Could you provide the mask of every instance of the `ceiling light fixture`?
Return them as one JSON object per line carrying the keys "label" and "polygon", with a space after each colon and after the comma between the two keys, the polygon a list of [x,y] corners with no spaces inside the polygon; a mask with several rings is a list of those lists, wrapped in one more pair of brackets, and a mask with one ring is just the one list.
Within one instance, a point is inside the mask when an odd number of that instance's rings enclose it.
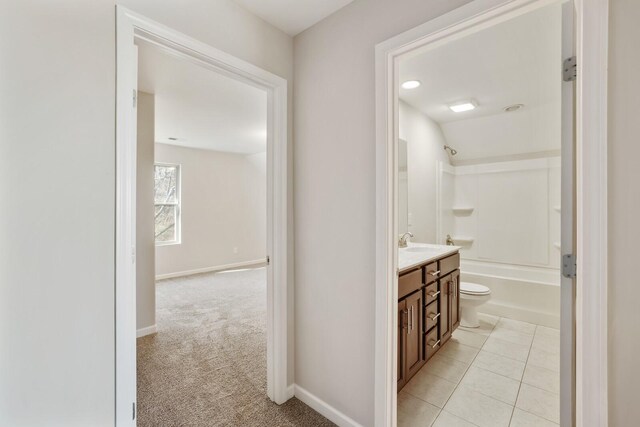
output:
{"label": "ceiling light fixture", "polygon": [[418,88],[421,84],[421,82],[417,80],[408,80],[410,81],[406,81],[400,86],[404,89],[413,89]]}
{"label": "ceiling light fixture", "polygon": [[175,141],[176,141],[179,139],[175,137],[168,137],[168,140]]}
{"label": "ceiling light fixture", "polygon": [[507,112],[512,112],[517,111],[523,108],[524,106],[524,104],[515,104],[503,108],[504,111]]}
{"label": "ceiling light fixture", "polygon": [[470,111],[474,109],[478,106],[477,102],[474,100],[466,100],[468,101],[463,101],[452,104],[448,106],[449,109],[454,112],[458,113],[463,112]]}

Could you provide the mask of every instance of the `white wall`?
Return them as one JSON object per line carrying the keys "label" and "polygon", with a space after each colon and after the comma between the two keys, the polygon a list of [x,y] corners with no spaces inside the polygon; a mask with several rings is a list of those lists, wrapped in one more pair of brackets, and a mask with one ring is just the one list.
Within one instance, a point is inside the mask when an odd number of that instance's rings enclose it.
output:
{"label": "white wall", "polygon": [[438,124],[423,113],[401,100],[399,106],[399,134],[401,139],[407,141],[408,187],[408,205],[409,231],[414,234],[413,242],[432,243],[439,243],[444,236],[436,236],[438,172],[438,162],[450,163],[447,153],[443,148],[447,143]]}
{"label": "white wall", "polygon": [[296,383],[363,425],[373,426],[374,404],[375,208],[375,120],[374,45],[467,2],[463,0],[405,0],[401,2],[385,0],[357,0],[295,38],[295,78],[294,87],[295,133],[296,307]]}
{"label": "white wall", "polygon": [[154,95],[139,91],[137,106],[137,149],[136,238],[136,326],[138,330],[156,325],[155,306],[155,248],[154,225],[154,176],[155,114]]}
{"label": "white wall", "polygon": [[159,276],[253,261],[263,261],[266,256],[266,153],[247,155],[228,153],[162,144],[156,144],[155,155],[156,162],[179,164],[181,171],[181,244],[156,246],[156,275]]}
{"label": "white wall", "polygon": [[[115,171],[115,0],[23,0],[0,2],[0,200],[0,367],[0,424],[14,426],[114,426],[114,297]],[[179,3],[150,0],[121,0],[132,9],[288,79],[292,78],[292,39],[228,0],[187,0]]]}
{"label": "white wall", "polygon": [[0,426],[59,426],[114,425],[114,214],[115,186],[114,153],[115,69],[113,4],[105,2],[57,1],[0,2],[0,177],[0,400]]}
{"label": "white wall", "polygon": [[609,341],[609,427],[635,425],[640,417],[640,406],[638,402],[640,371],[637,361],[640,350],[640,312],[636,306],[640,296],[640,289],[636,273],[638,262],[640,235],[640,223],[637,216],[640,211],[640,197],[638,193],[640,148],[638,137],[640,133],[640,121],[638,117],[640,93],[640,85],[637,76],[640,65],[640,52],[638,48],[640,4],[637,0],[610,0],[610,21],[609,108],[609,279],[608,285]]}

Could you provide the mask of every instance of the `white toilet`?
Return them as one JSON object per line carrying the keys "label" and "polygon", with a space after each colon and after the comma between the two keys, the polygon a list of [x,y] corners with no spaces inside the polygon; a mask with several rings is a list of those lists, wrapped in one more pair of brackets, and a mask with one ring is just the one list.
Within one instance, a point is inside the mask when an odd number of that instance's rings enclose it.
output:
{"label": "white toilet", "polygon": [[460,301],[461,313],[460,326],[464,327],[473,328],[479,327],[478,315],[477,310],[479,306],[487,302],[491,296],[491,292],[489,288],[483,285],[469,282],[460,282]]}

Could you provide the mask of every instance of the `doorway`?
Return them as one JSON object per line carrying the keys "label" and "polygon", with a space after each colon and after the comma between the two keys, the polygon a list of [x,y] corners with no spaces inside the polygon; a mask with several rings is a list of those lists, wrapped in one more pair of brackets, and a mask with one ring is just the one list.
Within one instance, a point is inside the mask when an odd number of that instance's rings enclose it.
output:
{"label": "doorway", "polygon": [[[575,166],[602,154],[603,140],[592,151],[584,145],[584,140],[595,137],[583,122],[591,103],[598,112],[606,103],[606,98],[588,95],[583,83],[602,70],[595,66],[593,73],[587,77],[578,74],[576,87],[571,74],[575,65],[597,54],[602,61],[606,57],[602,49],[585,53],[590,40],[574,30],[572,16],[577,15],[577,28],[601,27],[588,19],[596,6],[587,2],[518,1],[511,2],[486,0],[467,5],[378,45],[376,58],[378,147],[377,154],[377,228],[376,383],[376,425],[387,426],[396,424],[397,390],[404,385],[404,375],[414,375],[420,368],[420,357],[428,359],[443,343],[465,318],[459,312],[460,304],[451,294],[459,295],[465,272],[465,256],[459,253],[445,253],[432,269],[425,266],[421,275],[416,269],[413,282],[428,289],[433,283],[429,275],[449,274],[443,288],[439,278],[431,292],[415,292],[416,299],[403,299],[410,285],[398,284],[398,274],[406,267],[398,257],[398,248],[403,246],[410,234],[401,233],[399,224],[415,225],[411,206],[399,206],[400,197],[410,197],[411,189],[397,188],[404,181],[397,168],[406,164],[399,154],[409,150],[402,146],[411,137],[402,133],[402,83],[410,83],[406,89],[419,85],[418,79],[404,80],[402,61],[415,60],[421,53],[446,50],[447,45],[551,5],[563,3],[562,36],[557,41],[563,55],[557,58],[557,77],[559,82],[557,93],[562,95],[562,106],[556,112],[561,121],[562,146],[553,149],[556,156],[562,155],[562,202],[557,205],[557,215],[562,217],[562,237],[556,243],[557,256],[552,260],[564,272],[559,289],[561,311],[556,317],[561,327],[560,363],[561,368],[559,394],[561,410],[549,422],[570,426],[583,417],[584,412],[595,412],[580,403],[584,400],[606,401],[606,394],[585,385],[580,379],[583,374],[583,363],[591,364],[594,360],[606,361],[606,349],[602,341],[593,344],[594,353],[587,356],[580,353],[591,340],[585,331],[589,330],[602,339],[603,331],[584,316],[583,310],[595,309],[587,301],[595,290],[601,295],[607,284],[601,270],[606,263],[606,248],[595,253],[583,233],[588,229],[598,241],[607,234],[603,222],[587,224],[582,222],[588,199],[606,207],[601,173],[606,161],[597,161],[597,170],[587,171]],[[435,198],[434,243],[467,246],[467,257],[476,237],[462,232],[447,234],[446,229],[455,229],[443,212],[459,216],[471,216],[478,206],[449,203],[457,200],[447,200],[445,188],[459,185],[468,178],[456,180],[461,172],[497,173],[477,165],[457,147],[445,140],[438,155],[442,157],[439,172],[429,177],[440,194]],[[462,113],[476,108],[481,104],[469,94],[458,95],[442,103],[445,111]],[[426,309],[442,291],[448,296],[447,310],[434,311],[431,319]],[[583,263],[588,259],[595,263],[594,272],[600,272],[597,278],[572,274],[574,267],[583,272],[592,268]],[[524,107],[516,102],[504,104],[505,113],[516,112]],[[586,196],[580,192],[584,182],[593,183],[595,192]],[[450,67],[441,71],[440,76],[460,75],[460,70]],[[439,92],[438,81],[427,80],[431,94]],[[502,154],[487,155],[494,164],[507,160]],[[487,275],[476,262],[473,280]],[[482,257],[493,249],[485,234]],[[592,115],[595,124],[606,124],[606,115]],[[408,355],[400,362],[397,357],[403,342]],[[495,204],[483,203],[484,220]],[[444,335],[438,333],[442,321],[439,317],[447,317]],[[460,136],[459,129],[449,126],[449,136]],[[593,30],[600,44],[607,34]],[[480,45],[476,49],[491,51],[495,46]],[[578,87],[575,117],[573,89]],[[519,257],[517,251],[501,254],[505,257]],[[576,37],[578,57],[574,58],[574,33]],[[510,425],[507,418],[493,425]],[[551,242],[541,252],[551,253]],[[462,270],[456,270],[461,263],[454,256],[463,258]],[[402,299],[406,303],[403,311],[397,303]],[[602,319],[602,307],[593,314]],[[407,212],[408,218],[399,218],[399,212]],[[447,272],[438,268],[444,260]],[[412,248],[414,253],[431,248]],[[412,183],[409,158],[409,187]],[[458,89],[469,88],[462,81]],[[482,180],[477,177],[471,186]],[[426,336],[420,344],[420,334]],[[433,111],[434,117],[443,112]],[[464,149],[478,149],[470,145]],[[561,75],[566,68],[568,76]],[[498,258],[497,252],[489,255]],[[436,60],[436,65],[446,65]]]}
{"label": "doorway", "polygon": [[171,51],[137,39],[138,63],[137,130],[137,257],[136,261],[137,381],[137,422],[139,426],[241,422],[249,410],[276,417],[280,409],[266,400],[266,125],[267,95],[264,90],[230,78],[174,55]]}
{"label": "doorway", "polygon": [[279,405],[293,396],[288,373],[293,370],[290,356],[292,327],[289,316],[291,312],[288,281],[287,222],[288,209],[287,122],[287,82],[283,79],[123,8],[117,7],[117,120],[116,143],[117,150],[116,167],[116,347],[116,426],[135,425],[136,419],[136,202],[136,107],[138,100],[136,42],[142,42],[157,46],[186,61],[266,92],[267,109],[266,120],[266,262],[267,360],[266,373],[268,398]]}

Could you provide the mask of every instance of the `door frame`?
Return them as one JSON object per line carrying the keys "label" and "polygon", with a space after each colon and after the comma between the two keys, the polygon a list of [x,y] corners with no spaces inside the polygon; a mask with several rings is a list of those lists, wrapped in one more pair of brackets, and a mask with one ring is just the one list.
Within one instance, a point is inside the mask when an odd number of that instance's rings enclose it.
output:
{"label": "door frame", "polygon": [[[573,424],[579,426],[608,426],[607,355],[607,83],[608,45],[608,0],[574,0],[576,32],[575,36],[578,76],[576,83],[576,175],[576,249],[577,261],[575,338],[575,417]],[[396,355],[397,311],[397,208],[396,175],[398,126],[398,63],[401,56],[420,47],[463,36],[468,32],[555,2],[555,0],[477,0],[376,45],[376,256],[375,377],[374,403],[376,427],[395,426],[397,421]]]}
{"label": "door frame", "polygon": [[136,118],[135,99],[137,92],[137,56],[134,42],[138,39],[153,43],[175,55],[205,67],[213,71],[267,91],[267,253],[269,261],[267,267],[267,395],[273,401],[281,405],[293,396],[292,387],[288,386],[287,374],[294,361],[288,357],[288,349],[293,346],[288,332],[291,312],[288,277],[288,178],[290,173],[287,160],[288,149],[287,118],[287,80],[120,6],[116,6],[116,192],[115,339],[115,425],[120,426],[135,426],[136,383],[136,279],[135,275],[136,209]]}

